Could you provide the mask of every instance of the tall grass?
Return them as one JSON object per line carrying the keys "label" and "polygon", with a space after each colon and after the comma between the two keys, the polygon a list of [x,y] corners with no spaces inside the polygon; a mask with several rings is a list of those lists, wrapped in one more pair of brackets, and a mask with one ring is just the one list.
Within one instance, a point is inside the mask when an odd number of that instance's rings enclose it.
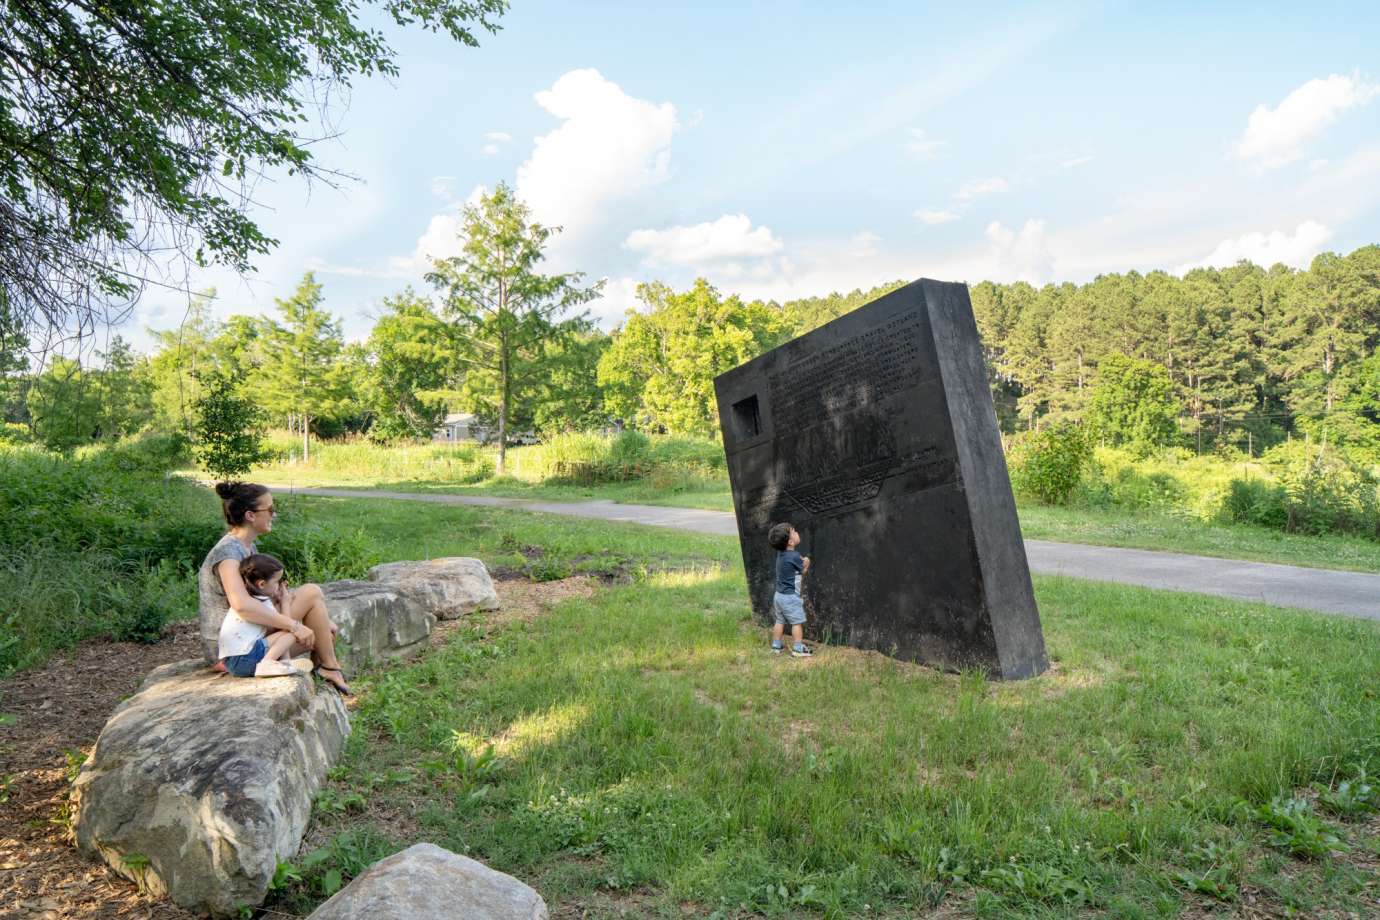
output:
{"label": "tall grass", "polygon": [[541,444],[516,449],[511,454],[514,476],[530,481],[565,482],[587,485],[643,479],[662,479],[669,485],[679,482],[727,482],[723,448],[713,440],[671,436],[650,436],[637,432],[629,431],[612,436],[595,433],[569,433],[556,435]]}
{"label": "tall grass", "polygon": [[[218,499],[209,491],[166,472],[186,461],[183,444],[176,438],[148,437],[83,449],[67,457],[32,448],[0,448],[0,656],[0,675],[42,661],[55,650],[94,636],[141,641],[156,641],[168,620],[196,616],[194,572],[225,528]],[[298,528],[288,515],[265,543],[265,549],[282,555],[295,581],[359,577],[374,559],[373,550],[358,532]]]}
{"label": "tall grass", "polygon": [[1205,523],[1247,524],[1304,534],[1351,534],[1380,540],[1380,483],[1373,471],[1333,449],[1296,442],[1275,447],[1261,458],[1196,456],[1178,448],[1144,459],[1116,449],[1098,448],[1092,468],[1074,492],[1072,503],[1090,507],[1174,515]]}
{"label": "tall grass", "polygon": [[271,480],[309,474],[384,481],[422,481],[464,484],[482,481],[494,475],[494,460],[492,452],[474,444],[406,444],[394,446],[377,445],[363,438],[312,442],[309,461],[301,461],[301,441],[281,434],[275,434],[266,439],[272,460],[256,469],[255,474]]}
{"label": "tall grass", "polygon": [[165,471],[183,460],[184,444],[174,437],[151,437],[87,448],[68,456],[54,455],[32,448],[0,449],[0,598],[0,675],[42,660],[54,650],[95,635],[142,642],[156,639],[168,619],[195,614],[195,591],[190,572],[222,529],[214,523],[215,498],[187,483],[166,478]]}
{"label": "tall grass", "polygon": [[417,444],[379,445],[360,439],[315,444],[309,462],[300,461],[300,443],[279,434],[270,439],[274,460],[256,469],[253,475],[271,482],[296,482],[385,485],[392,484],[423,484],[456,485],[503,484],[505,480],[525,484],[580,485],[643,482],[653,491],[670,493],[728,488],[722,447],[714,440],[624,432],[613,436],[596,433],[567,433],[554,435],[541,444],[509,448],[504,481],[495,479],[497,449],[473,444]]}

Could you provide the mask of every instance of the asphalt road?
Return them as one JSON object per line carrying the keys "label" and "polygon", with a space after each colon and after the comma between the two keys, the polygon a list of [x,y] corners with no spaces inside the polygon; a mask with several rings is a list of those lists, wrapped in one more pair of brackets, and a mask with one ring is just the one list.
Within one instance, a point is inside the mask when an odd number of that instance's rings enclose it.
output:
{"label": "asphalt road", "polygon": [[[1138,585],[1158,589],[1193,592],[1370,619],[1380,619],[1380,575],[1216,558],[1165,552],[1030,540],[1024,542],[1032,572]],[[725,512],[617,503],[609,501],[547,502],[497,497],[318,488],[295,488],[294,493],[338,497],[413,500],[445,504],[493,506],[521,510],[625,522],[729,536],[737,535],[735,515]]]}

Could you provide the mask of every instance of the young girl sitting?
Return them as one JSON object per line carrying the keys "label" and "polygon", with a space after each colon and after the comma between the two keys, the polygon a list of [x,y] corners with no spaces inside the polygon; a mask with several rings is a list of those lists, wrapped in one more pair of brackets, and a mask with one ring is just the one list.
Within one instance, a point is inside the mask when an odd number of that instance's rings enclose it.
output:
{"label": "young girl sitting", "polygon": [[[238,677],[270,677],[292,675],[300,672],[290,663],[294,638],[291,632],[279,631],[269,634],[266,627],[245,621],[232,608],[226,614],[219,633],[219,653],[228,673]],[[251,596],[264,603],[273,603],[281,613],[287,610],[290,602],[290,592],[282,583],[284,568],[280,561],[268,554],[251,554],[241,563],[240,574]]]}

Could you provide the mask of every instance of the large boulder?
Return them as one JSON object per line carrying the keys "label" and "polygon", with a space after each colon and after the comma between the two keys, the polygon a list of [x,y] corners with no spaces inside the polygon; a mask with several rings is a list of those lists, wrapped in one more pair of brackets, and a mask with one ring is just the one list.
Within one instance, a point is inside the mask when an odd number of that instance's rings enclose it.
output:
{"label": "large boulder", "polygon": [[405,592],[397,590],[390,584],[348,580],[325,583],[321,586],[330,617],[340,628],[337,652],[348,663],[357,664],[410,654],[424,648],[436,621],[435,615]]}
{"label": "large boulder", "polygon": [[309,915],[308,920],[496,920],[546,920],[548,913],[543,899],[532,888],[510,876],[432,844],[422,843],[379,861]]}
{"label": "large boulder", "polygon": [[242,679],[210,671],[200,659],[162,666],[150,674],[138,692],[115,710],[76,779],[73,794],[73,826],[78,847],[107,861],[117,872],[193,911],[229,916],[262,903],[279,862],[297,854],[314,799],[350,731],[347,714],[339,695],[304,674],[270,679]]}
{"label": "large boulder", "polygon": [[467,557],[445,557],[421,562],[393,562],[375,566],[368,571],[368,580],[391,587],[441,620],[453,619],[478,610],[493,610],[499,607],[499,600],[488,572],[482,561]]}

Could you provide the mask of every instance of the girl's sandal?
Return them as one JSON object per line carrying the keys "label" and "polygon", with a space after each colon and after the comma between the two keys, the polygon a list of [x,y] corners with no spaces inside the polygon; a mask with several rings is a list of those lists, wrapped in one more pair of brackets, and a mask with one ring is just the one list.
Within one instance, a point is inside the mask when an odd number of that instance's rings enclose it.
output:
{"label": "girl's sandal", "polygon": [[[313,673],[334,688],[337,692],[346,697],[353,696],[353,693],[345,682],[345,678],[343,670],[338,667],[327,667],[318,665],[313,671]],[[322,673],[328,671],[334,672],[340,675],[340,681],[339,683],[324,676]]]}

